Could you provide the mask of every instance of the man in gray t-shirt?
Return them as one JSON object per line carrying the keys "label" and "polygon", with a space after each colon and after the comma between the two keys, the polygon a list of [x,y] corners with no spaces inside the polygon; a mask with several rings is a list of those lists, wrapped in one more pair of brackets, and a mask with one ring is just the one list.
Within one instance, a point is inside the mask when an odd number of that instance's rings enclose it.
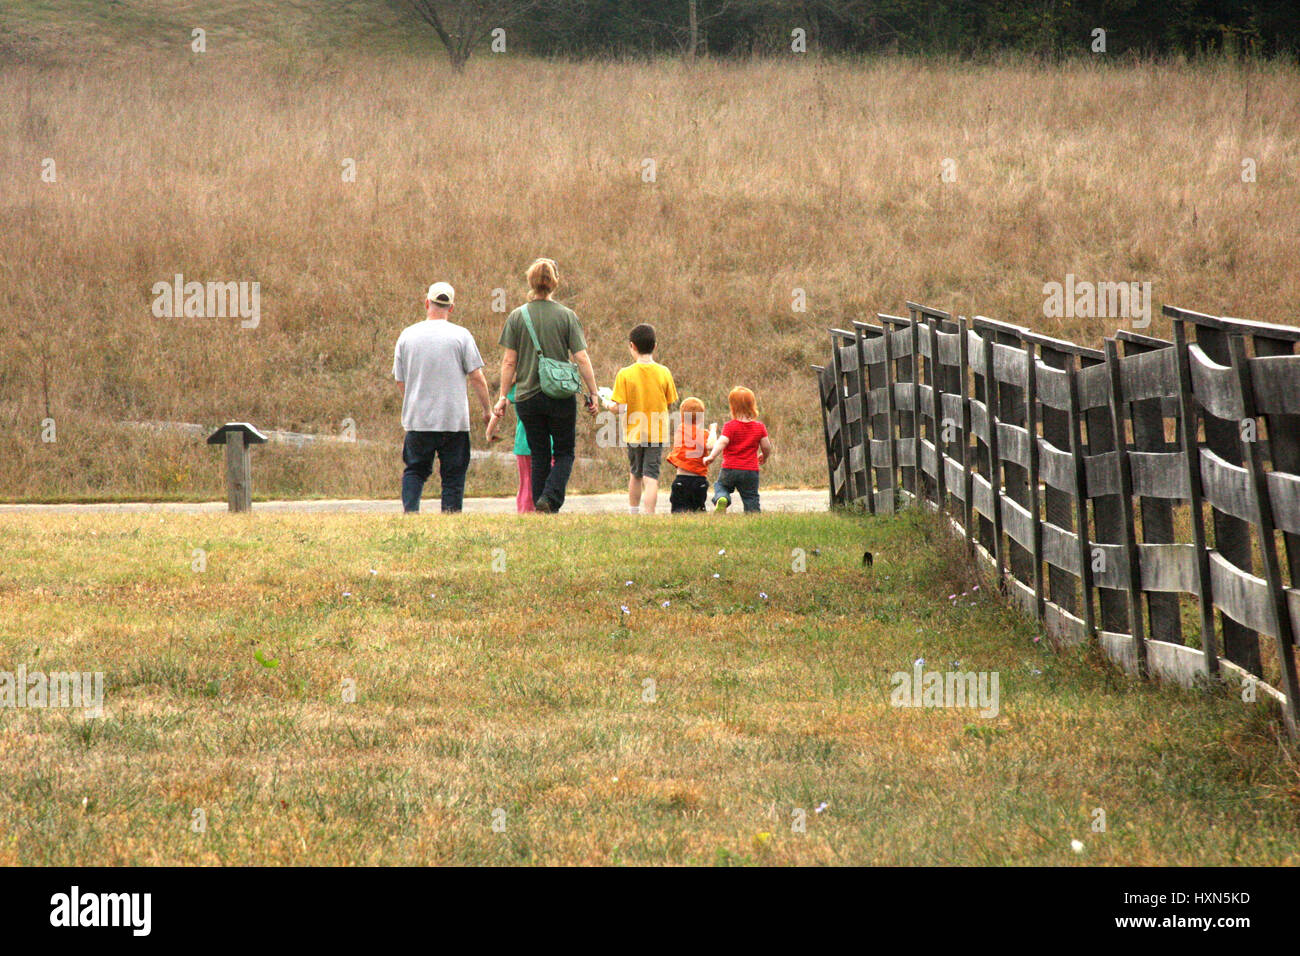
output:
{"label": "man in gray t-shirt", "polygon": [[395,346],[393,374],[403,389],[402,424],[406,432],[403,451],[402,502],[406,513],[418,512],[424,483],[431,474],[435,455],[439,462],[442,512],[456,512],[462,509],[465,478],[470,459],[470,419],[468,398],[465,386],[467,378],[482,408],[485,425],[491,414],[487,381],[482,371],[483,362],[471,332],[448,319],[454,307],[454,290],[447,282],[438,282],[430,287],[426,299],[426,319],[404,329]]}

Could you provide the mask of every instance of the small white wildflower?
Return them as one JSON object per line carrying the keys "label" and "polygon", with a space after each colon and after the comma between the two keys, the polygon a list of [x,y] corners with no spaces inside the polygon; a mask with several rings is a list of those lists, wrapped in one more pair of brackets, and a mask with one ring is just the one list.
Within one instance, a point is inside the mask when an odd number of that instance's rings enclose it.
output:
{"label": "small white wildflower", "polygon": [[1071,840],[1070,846],[1074,853],[1079,854],[1083,853],[1084,849],[1084,844],[1077,839]]}

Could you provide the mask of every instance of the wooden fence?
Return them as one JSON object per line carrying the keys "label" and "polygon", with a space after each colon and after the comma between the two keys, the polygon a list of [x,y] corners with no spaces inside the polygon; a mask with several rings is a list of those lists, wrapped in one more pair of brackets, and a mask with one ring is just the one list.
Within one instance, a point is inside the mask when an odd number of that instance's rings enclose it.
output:
{"label": "wooden fence", "polygon": [[1280,706],[1293,740],[1300,726],[1294,644],[1300,629],[1300,355],[1293,354],[1300,329],[1163,308],[1173,322],[1174,342],[1121,331],[1098,351],[979,316],[972,320],[908,302],[909,316],[877,315],[878,324],[852,322],[853,329],[831,329],[831,360],[818,374],[832,506],[857,506],[873,513],[890,513],[903,502],[920,501],[947,514],[974,552],[996,569],[997,579],[1010,597],[1063,643],[1097,640],[1109,656],[1135,675],[1168,677],[1187,684],[1233,677]]}

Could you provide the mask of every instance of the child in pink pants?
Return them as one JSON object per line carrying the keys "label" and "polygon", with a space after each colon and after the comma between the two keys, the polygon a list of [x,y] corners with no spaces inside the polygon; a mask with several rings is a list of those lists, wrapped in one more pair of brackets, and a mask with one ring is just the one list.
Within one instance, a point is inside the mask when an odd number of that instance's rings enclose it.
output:
{"label": "child in pink pants", "polygon": [[[519,486],[516,500],[517,512],[521,514],[535,511],[532,491],[531,474],[531,451],[528,444],[523,424],[517,420],[514,449],[519,477]],[[487,430],[487,439],[489,443],[495,440],[496,430],[501,418],[494,413],[491,418]],[[512,385],[507,397],[513,405],[515,398],[515,389]]]}

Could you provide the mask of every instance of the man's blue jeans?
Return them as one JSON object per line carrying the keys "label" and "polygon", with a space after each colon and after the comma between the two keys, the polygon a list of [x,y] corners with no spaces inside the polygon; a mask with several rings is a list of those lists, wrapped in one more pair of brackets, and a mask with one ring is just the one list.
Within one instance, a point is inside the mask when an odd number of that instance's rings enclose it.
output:
{"label": "man's blue jeans", "polygon": [[462,510],[465,480],[470,460],[470,437],[468,432],[407,431],[403,451],[404,470],[401,489],[404,512],[418,513],[424,483],[430,477],[435,456],[438,458],[441,487],[441,504],[443,512],[458,512]]}
{"label": "man's blue jeans", "polygon": [[739,493],[745,512],[760,512],[759,485],[760,471],[722,468],[715,486],[714,501],[721,496],[731,497],[734,490]]}

